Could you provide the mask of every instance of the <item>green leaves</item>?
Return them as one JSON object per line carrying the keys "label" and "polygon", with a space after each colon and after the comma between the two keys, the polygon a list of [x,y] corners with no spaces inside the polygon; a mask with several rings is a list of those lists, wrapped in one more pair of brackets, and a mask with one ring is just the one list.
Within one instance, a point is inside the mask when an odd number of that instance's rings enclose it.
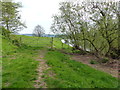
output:
{"label": "green leaves", "polygon": [[52,31],[56,32],[60,34],[65,34],[67,39],[69,39],[73,42],[70,42],[75,46],[79,46],[85,50],[86,48],[90,49],[92,46],[92,50],[96,53],[98,53],[104,55],[111,52],[112,48],[116,47],[117,50],[116,42],[117,44],[116,40],[118,37],[117,33],[116,33],[118,29],[117,26],[118,26],[118,22],[117,17],[118,19],[117,13],[114,11],[117,11],[117,8],[115,3],[107,2],[102,3],[100,2],[88,2],[90,3],[83,2],[83,4],[82,5],[78,3],[77,4],[73,2],[64,2],[60,3],[60,13],[53,18],[54,20],[53,24],[52,25]]}
{"label": "green leaves", "polygon": [[1,21],[4,28],[13,33],[19,31],[20,29],[21,31],[24,26],[25,28],[25,25],[21,22],[20,18],[21,19],[20,17],[18,8],[22,7],[21,6],[21,4],[20,3],[8,2],[1,2],[2,4],[1,3],[2,7],[2,21]]}

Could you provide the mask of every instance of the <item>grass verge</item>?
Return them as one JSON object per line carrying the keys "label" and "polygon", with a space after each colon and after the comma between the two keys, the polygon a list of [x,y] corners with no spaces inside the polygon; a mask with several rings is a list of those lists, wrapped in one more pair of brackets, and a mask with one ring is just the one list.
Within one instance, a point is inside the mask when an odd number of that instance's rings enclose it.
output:
{"label": "grass verge", "polygon": [[116,88],[118,87],[118,83],[117,79],[108,74],[94,69],[86,65],[79,62],[73,61],[75,60],[70,60],[68,55],[66,55],[58,51],[50,51],[46,54],[45,58],[47,61],[47,63],[50,67],[51,65],[51,70],[53,70],[53,72],[57,75],[54,78],[52,77],[47,76],[46,81],[48,85],[49,88]]}
{"label": "grass verge", "polygon": [[34,47],[26,45],[22,45],[21,47],[14,46],[12,43],[5,39],[3,39],[2,44],[3,53],[2,58],[2,88],[33,88],[34,82],[32,82],[36,79],[37,75],[36,69],[39,63],[35,59],[39,54],[39,50],[43,48],[41,47]]}

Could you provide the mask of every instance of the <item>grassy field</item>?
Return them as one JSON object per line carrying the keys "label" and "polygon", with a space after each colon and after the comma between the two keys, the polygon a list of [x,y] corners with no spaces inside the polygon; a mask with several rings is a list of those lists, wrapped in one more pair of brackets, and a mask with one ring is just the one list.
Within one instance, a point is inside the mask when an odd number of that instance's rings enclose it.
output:
{"label": "grassy field", "polygon": [[[54,70],[52,71],[57,75],[53,78],[48,76],[46,80],[49,86],[49,88],[55,87],[56,88],[61,88],[59,87],[64,88],[113,88],[117,87],[118,83],[116,79],[115,78],[111,76],[106,73],[96,70],[86,65],[79,62],[73,61],[75,60],[70,60],[69,56],[66,55],[61,53],[62,52],[56,51],[50,51],[46,54],[45,59],[47,60],[47,64],[53,68],[50,70]],[[51,56],[53,57],[50,57]]]}
{"label": "grassy field", "polygon": [[3,88],[7,87],[5,88],[32,88],[34,83],[33,82],[33,81],[36,77],[36,70],[38,63],[39,62],[34,60],[37,55],[38,55],[38,50],[40,50],[36,47],[24,46],[22,48],[18,48],[11,44],[12,43],[7,43],[6,39],[4,42],[3,40],[3,57],[2,61],[3,60],[2,64],[3,68],[2,79],[3,81],[2,80]]}
{"label": "grassy field", "polygon": [[[3,69],[2,82],[3,88],[33,88],[34,82],[33,82],[36,78],[37,74],[36,70],[39,63],[39,62],[35,60],[39,55],[39,51],[47,47],[51,47],[51,43],[50,42],[51,38],[46,38],[48,37],[42,38],[44,37],[39,38],[35,37],[24,36],[23,35],[21,39],[21,42],[24,44],[20,47],[18,47],[12,44],[12,43],[5,39],[2,39],[2,49],[3,53],[2,51],[3,56],[2,61],[3,61],[2,63]],[[58,39],[53,40],[56,42],[60,42],[61,43]],[[55,45],[57,46],[55,47],[60,48],[60,45],[58,44]],[[20,36],[15,37],[19,39],[21,36]]]}
{"label": "grassy field", "polygon": [[[46,50],[47,52],[44,58],[46,61],[47,59],[47,64],[51,67],[50,69],[45,71],[44,73],[45,73],[44,79],[46,82],[49,88],[115,88],[119,85],[116,83],[118,83],[117,79],[113,77],[108,74],[94,69],[90,67],[79,62],[73,61],[75,60],[70,60],[70,56],[64,54],[59,51],[62,47],[62,43],[61,42],[58,38],[54,38],[54,50],[52,50],[50,49],[51,45],[51,38],[45,37],[37,38],[39,37],[24,36],[17,36],[18,40],[21,37],[21,42],[24,44],[20,47],[18,47],[12,44],[8,40],[4,39],[2,41],[2,53],[3,53],[2,57],[3,64],[2,62],[3,69],[2,82],[3,88],[33,88],[34,86],[34,80],[36,80],[37,76],[37,72],[36,70],[39,63],[40,62],[36,61],[36,57],[38,57],[41,50]],[[48,72],[49,74],[49,70],[53,72],[56,75],[52,77],[49,77]],[[68,48],[68,47],[69,46],[64,44],[64,49],[68,51],[72,48]]]}

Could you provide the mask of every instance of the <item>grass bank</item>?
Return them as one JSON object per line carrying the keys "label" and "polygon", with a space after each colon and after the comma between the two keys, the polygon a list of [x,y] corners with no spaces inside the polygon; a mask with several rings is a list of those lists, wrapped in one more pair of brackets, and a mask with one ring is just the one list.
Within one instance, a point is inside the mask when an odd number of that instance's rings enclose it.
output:
{"label": "grass bank", "polygon": [[[51,67],[50,70],[51,71],[56,75],[52,77],[50,77],[48,76],[49,70],[44,72],[45,74],[45,76],[43,76],[45,79],[46,84],[47,82],[48,88],[113,88],[117,87],[118,83],[117,79],[113,77],[108,74],[94,69],[90,67],[79,62],[73,61],[75,60],[70,60],[70,56],[64,54],[59,51],[62,47],[62,43],[61,42],[58,38],[54,38],[54,44],[53,42],[54,47],[54,51],[50,49],[51,45],[51,38],[45,37],[39,37],[41,38],[36,37],[26,36],[17,36],[15,37],[19,39],[21,38],[22,47],[18,47],[12,44],[12,43],[5,39],[2,40],[2,54],[3,52],[2,59],[3,69],[2,80],[3,78],[2,82],[3,88],[33,88],[34,86],[34,80],[38,77],[36,69],[38,68],[39,61],[36,61],[36,56],[38,59],[39,53],[39,52],[43,50],[43,49],[46,50],[47,53],[44,58],[47,62],[47,64]],[[68,48],[68,47],[69,46],[64,44],[64,50],[68,51],[72,48]]]}
{"label": "grass bank", "polygon": [[55,77],[50,77],[46,75],[46,81],[48,85],[49,88],[54,88],[52,87],[57,88],[116,88],[118,87],[118,83],[117,79],[108,74],[101,71],[96,70],[86,65],[79,62],[73,61],[75,60],[70,60],[70,57],[69,56],[62,53],[58,51],[50,51],[46,54],[45,59],[47,60],[47,64],[52,67],[51,68],[50,70],[51,70],[56,74]]}
{"label": "grass bank", "polygon": [[[37,72],[36,70],[38,66],[39,62],[37,60],[36,62],[36,57],[38,57],[41,50],[46,49],[51,47],[51,38],[45,37],[39,37],[41,38],[36,37],[26,36],[19,35],[17,36],[13,36],[13,38],[15,38],[21,42],[22,44],[22,46],[18,47],[14,45],[8,40],[4,38],[2,40],[2,69],[3,67],[2,74],[2,87],[5,88],[34,88],[34,79],[35,81],[37,76]],[[55,38],[53,43],[55,47],[53,48],[60,49],[61,47],[61,43],[59,39],[57,38]],[[20,39],[21,37],[21,41]]]}
{"label": "grass bank", "polygon": [[35,61],[35,57],[38,56],[38,50],[41,48],[36,47],[26,46],[24,45],[20,48],[17,47],[11,44],[9,41],[3,40],[2,47],[3,45],[3,51],[2,66],[3,70],[2,77],[2,87],[5,88],[33,88],[33,86],[34,82],[33,82],[36,78],[37,74],[36,70],[38,63],[38,61]]}

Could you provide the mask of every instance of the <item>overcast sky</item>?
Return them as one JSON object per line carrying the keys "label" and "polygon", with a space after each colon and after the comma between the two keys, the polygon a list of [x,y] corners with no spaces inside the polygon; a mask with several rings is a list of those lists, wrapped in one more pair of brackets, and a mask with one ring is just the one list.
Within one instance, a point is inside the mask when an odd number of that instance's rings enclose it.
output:
{"label": "overcast sky", "polygon": [[24,6],[20,9],[20,13],[21,15],[22,21],[26,23],[27,28],[26,28],[18,33],[22,33],[20,34],[28,33],[32,33],[35,26],[39,24],[39,25],[43,26],[46,32],[46,33],[50,33],[50,27],[52,23],[52,16],[58,12],[59,10],[59,2],[64,1],[62,0],[14,0],[17,2],[22,2],[22,6]]}
{"label": "overcast sky", "polygon": [[[14,0],[14,1],[18,2],[22,2],[22,6],[23,6],[20,10],[21,17],[23,22],[25,22],[25,23],[27,27],[28,28],[26,28],[18,33],[24,34],[27,33],[32,34],[33,31],[35,26],[39,24],[40,25],[44,28],[46,32],[45,33],[49,34],[50,32],[50,27],[52,23],[52,17],[53,15],[58,13],[59,11],[59,3],[63,1],[66,1],[66,0]],[[85,0],[88,1],[120,1],[118,0]],[[72,0],[73,1],[78,1],[82,2],[84,0]],[[72,1],[71,0],[67,0],[68,1]]]}

